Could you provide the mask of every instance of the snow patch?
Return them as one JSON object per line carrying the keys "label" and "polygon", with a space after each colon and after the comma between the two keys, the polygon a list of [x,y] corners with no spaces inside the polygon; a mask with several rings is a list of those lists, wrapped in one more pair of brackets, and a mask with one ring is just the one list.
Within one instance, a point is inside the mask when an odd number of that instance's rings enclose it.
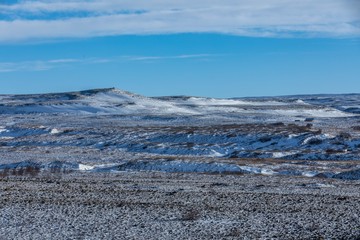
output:
{"label": "snow patch", "polygon": [[355,116],[357,116],[356,115],[349,113],[343,112],[339,110],[330,108],[326,108],[322,109],[288,109],[280,110],[262,111],[265,113],[282,116],[295,117],[300,115],[306,117],[327,118],[349,117]]}
{"label": "snow patch", "polygon": [[55,128],[53,128],[50,132],[50,134],[58,134],[62,132],[62,131],[59,130]]}
{"label": "snow patch", "polygon": [[328,134],[320,134],[322,135],[311,136],[307,138],[303,141],[303,144],[308,144],[319,143],[324,140],[329,139],[331,139],[335,137],[335,136]]}
{"label": "snow patch", "polygon": [[297,152],[274,152],[272,153],[273,157],[274,158],[281,158],[295,154]]}
{"label": "snow patch", "polygon": [[303,174],[302,175],[306,177],[313,177],[317,175],[319,173],[315,171],[305,171],[301,173]]}
{"label": "snow patch", "polygon": [[85,165],[83,164],[79,164],[78,169],[78,170],[83,171],[87,171],[95,169],[94,168],[94,166]]}
{"label": "snow patch", "polygon": [[278,101],[268,101],[254,100],[250,101],[235,99],[227,99],[207,98],[195,97],[191,97],[185,100],[177,100],[176,102],[196,105],[207,106],[224,106],[228,105],[229,106],[234,105],[255,106],[278,106],[289,105],[289,103],[282,102]]}
{"label": "snow patch", "polygon": [[208,156],[213,157],[222,157],[226,155],[227,154],[223,154],[216,151],[212,149],[211,152],[212,153]]}

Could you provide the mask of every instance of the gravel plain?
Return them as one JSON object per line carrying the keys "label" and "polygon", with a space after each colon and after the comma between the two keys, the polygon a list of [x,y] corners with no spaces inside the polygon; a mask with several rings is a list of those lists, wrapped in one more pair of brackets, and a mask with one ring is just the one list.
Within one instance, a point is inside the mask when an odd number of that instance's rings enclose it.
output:
{"label": "gravel plain", "polygon": [[33,175],[14,176],[10,175],[0,178],[0,239],[360,239],[360,181],[348,181],[332,179],[252,175],[226,175],[167,173],[149,172],[89,173],[48,173],[44,171]]}

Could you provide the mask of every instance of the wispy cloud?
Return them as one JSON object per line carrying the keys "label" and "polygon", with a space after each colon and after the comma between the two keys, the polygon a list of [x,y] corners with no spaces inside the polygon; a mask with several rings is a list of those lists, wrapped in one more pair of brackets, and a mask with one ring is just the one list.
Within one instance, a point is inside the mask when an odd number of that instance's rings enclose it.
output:
{"label": "wispy cloud", "polygon": [[204,58],[219,56],[221,55],[205,54],[192,54],[190,55],[185,55],[167,56],[130,56],[125,60],[139,61],[158,60],[184,59]]}
{"label": "wispy cloud", "polygon": [[0,73],[11,72],[45,71],[51,69],[71,66],[84,65],[90,65],[111,63],[115,63],[132,62],[136,61],[141,62],[151,62],[165,60],[173,60],[180,59],[178,60],[195,59],[205,59],[214,58],[222,55],[202,54],[192,54],[190,55],[185,55],[163,56],[117,56],[109,58],[102,58],[68,59],[62,59],[40,60],[36,60],[17,62],[0,62]]}
{"label": "wispy cloud", "polygon": [[228,0],[219,1],[211,0],[184,1],[176,0],[171,1],[159,0],[150,1],[146,0],[126,0],[122,1],[112,0],[76,0],[26,1],[10,5],[0,5],[0,15],[4,16],[0,22],[0,41],[5,42],[35,39],[67,38],[104,36],[130,34],[209,33],[235,34],[245,36],[284,37],[360,37],[360,5],[358,0]]}
{"label": "wispy cloud", "polygon": [[80,60],[78,59],[56,59],[47,61],[49,63],[55,63],[53,64],[60,63],[69,63],[80,62]]}
{"label": "wispy cloud", "polygon": [[0,72],[10,72],[29,71],[43,71],[58,67],[64,64],[65,63],[69,63],[78,62],[74,60],[76,59],[56,59],[52,60],[43,61],[39,60],[30,61],[14,62],[0,62]]}

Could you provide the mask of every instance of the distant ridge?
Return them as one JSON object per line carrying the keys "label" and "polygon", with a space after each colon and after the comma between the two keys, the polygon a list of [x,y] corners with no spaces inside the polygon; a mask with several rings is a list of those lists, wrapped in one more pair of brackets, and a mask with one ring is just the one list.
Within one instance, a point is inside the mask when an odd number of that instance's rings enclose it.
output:
{"label": "distant ridge", "polygon": [[77,91],[62,92],[46,93],[39,93],[21,94],[0,94],[0,96],[17,96],[21,97],[30,96],[36,96],[41,95],[45,96],[50,95],[57,95],[72,94],[89,95],[93,95],[102,92],[107,92],[116,90],[117,89],[113,87],[111,88],[105,88],[89,89]]}
{"label": "distant ridge", "polygon": [[[360,93],[337,93],[323,94],[300,94],[290,95],[268,96],[256,96],[236,97],[220,98],[216,98],[200,96],[178,95],[166,95],[150,97],[151,98],[168,100],[166,99],[188,99],[192,97],[208,99],[254,99],[252,100],[261,99],[268,99],[291,98],[300,98],[321,97],[325,97],[348,96],[360,96]],[[86,96],[90,96],[98,94],[98,93],[115,92],[122,94],[130,95],[135,96],[144,96],[139,94],[124,90],[113,87],[108,88],[98,88],[81,90],[77,91],[57,92],[40,93],[20,94],[0,94],[0,96],[8,96],[27,97],[31,97],[40,95],[44,96],[65,95],[74,95],[78,96],[81,95]]]}
{"label": "distant ridge", "polygon": [[131,115],[167,115],[173,117],[173,115],[195,115],[212,116],[212,118],[220,118],[252,116],[264,116],[279,115],[285,118],[294,118],[317,117],[348,117],[354,114],[360,114],[360,94],[332,95],[312,95],[273,97],[240,98],[224,98],[226,99],[185,96],[178,96],[148,97],[115,88],[100,88],[80,91],[57,93],[33,94],[9,95],[0,95],[0,114],[20,114],[43,113],[51,114],[55,113],[78,114],[108,114]]}

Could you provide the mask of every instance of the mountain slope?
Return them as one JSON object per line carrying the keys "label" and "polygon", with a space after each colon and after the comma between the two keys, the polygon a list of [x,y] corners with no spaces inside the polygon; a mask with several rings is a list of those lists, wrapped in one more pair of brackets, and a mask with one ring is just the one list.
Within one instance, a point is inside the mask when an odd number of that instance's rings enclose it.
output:
{"label": "mountain slope", "polygon": [[320,117],[349,117],[357,115],[360,104],[360,99],[359,95],[330,95],[325,97],[321,95],[305,96],[254,98],[223,99],[192,97],[163,97],[151,98],[112,88],[107,89],[97,89],[77,92],[44,94],[16,95],[0,95],[0,114],[25,114],[36,113],[57,114],[61,113],[72,114],[107,114],[130,115],[210,115],[220,117],[238,117],[251,116],[280,118],[279,117],[295,119],[297,118]]}
{"label": "mountain slope", "polygon": [[197,113],[188,109],[179,107],[172,103],[150,98],[111,88],[112,89],[99,89],[76,92],[65,93],[47,94],[17,95],[2,95],[1,98],[0,113],[5,114],[32,113],[57,113],[80,114],[91,114],[95,113],[100,114],[154,114],[158,113],[163,114],[170,114],[174,113],[179,114],[194,114]]}

